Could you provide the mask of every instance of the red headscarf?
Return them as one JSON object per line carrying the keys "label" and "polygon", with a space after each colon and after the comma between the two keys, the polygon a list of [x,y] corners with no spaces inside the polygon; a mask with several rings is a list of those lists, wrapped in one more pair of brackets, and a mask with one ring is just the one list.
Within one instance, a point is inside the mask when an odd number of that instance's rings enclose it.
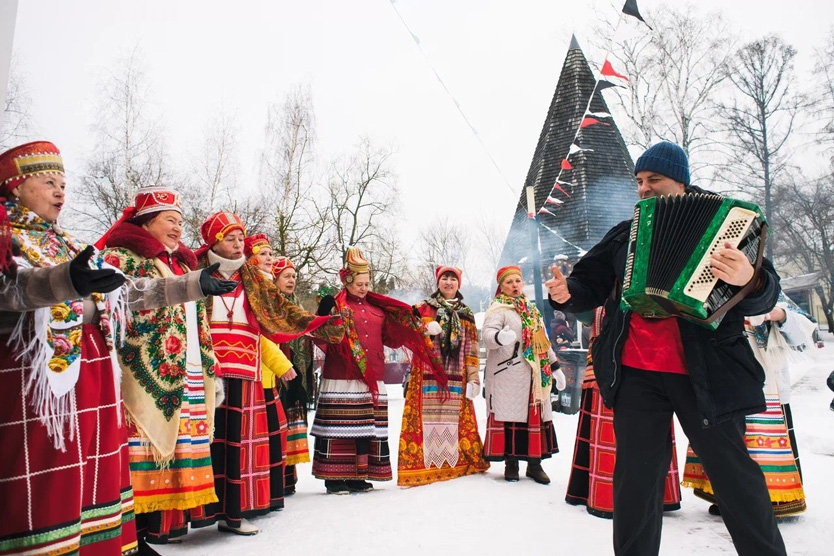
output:
{"label": "red headscarf", "polygon": [[462,269],[456,267],[450,266],[446,266],[442,265],[436,267],[435,273],[436,277],[436,281],[438,284],[443,274],[447,273],[451,273],[455,275],[460,286],[462,280]]}
{"label": "red headscarf", "polygon": [[507,277],[511,275],[516,274],[523,277],[522,269],[518,266],[513,265],[509,265],[501,268],[497,272],[496,277],[498,288],[497,286],[496,295],[500,292],[500,287],[502,283]]}

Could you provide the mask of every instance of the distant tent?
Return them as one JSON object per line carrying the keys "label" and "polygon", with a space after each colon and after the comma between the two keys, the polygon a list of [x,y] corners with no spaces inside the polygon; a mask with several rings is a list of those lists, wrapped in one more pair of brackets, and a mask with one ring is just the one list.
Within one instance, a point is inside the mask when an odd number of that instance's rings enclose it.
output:
{"label": "distant tent", "polygon": [[[557,255],[566,255],[570,262],[575,262],[581,253],[596,244],[613,225],[631,217],[637,197],[632,160],[620,133],[599,90],[594,91],[596,80],[577,41],[573,36],[560,76],[528,173],[524,186],[535,185],[536,209],[546,207],[538,214],[542,268],[548,268]],[[523,258],[531,259],[531,245],[525,188],[521,190],[509,233],[502,252],[501,265],[516,264]],[[570,169],[563,169],[558,189],[553,189],[564,161],[569,155]],[[572,142],[580,124],[584,124],[573,146]],[[594,96],[586,114],[586,107],[592,92]]]}

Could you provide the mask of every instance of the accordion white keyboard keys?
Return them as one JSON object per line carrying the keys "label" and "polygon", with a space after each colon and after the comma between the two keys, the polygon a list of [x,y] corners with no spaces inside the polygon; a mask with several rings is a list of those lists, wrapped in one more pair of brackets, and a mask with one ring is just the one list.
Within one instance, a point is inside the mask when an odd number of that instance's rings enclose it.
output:
{"label": "accordion white keyboard keys", "polygon": [[687,295],[702,302],[706,301],[718,280],[712,272],[710,263],[712,254],[716,251],[723,248],[724,242],[729,242],[733,247],[737,247],[743,238],[754,219],[758,216],[756,212],[740,207],[733,207],[729,212],[727,217],[718,232],[709,250],[705,253],[695,271],[692,278],[686,285],[684,290]]}

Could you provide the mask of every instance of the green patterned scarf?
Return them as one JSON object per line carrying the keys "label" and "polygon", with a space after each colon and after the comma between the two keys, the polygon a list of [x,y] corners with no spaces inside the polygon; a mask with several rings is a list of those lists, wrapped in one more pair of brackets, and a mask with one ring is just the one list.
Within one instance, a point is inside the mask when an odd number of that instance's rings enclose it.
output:
{"label": "green patterned scarf", "polygon": [[444,331],[440,346],[440,350],[445,368],[449,360],[457,359],[461,345],[464,332],[460,317],[474,320],[474,316],[470,308],[462,303],[463,296],[458,293],[455,298],[448,300],[438,290],[425,302],[437,310],[436,320]]}

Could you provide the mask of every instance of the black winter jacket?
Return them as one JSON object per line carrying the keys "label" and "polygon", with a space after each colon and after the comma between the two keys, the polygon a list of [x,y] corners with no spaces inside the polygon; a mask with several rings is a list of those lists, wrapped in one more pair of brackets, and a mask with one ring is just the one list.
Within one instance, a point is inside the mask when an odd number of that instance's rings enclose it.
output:
{"label": "black winter jacket", "polygon": [[[727,312],[719,327],[713,331],[679,317],[678,322],[684,350],[686,365],[694,390],[703,427],[713,426],[738,415],[754,414],[766,410],[763,389],[765,376],[762,368],[755,358],[744,334],[744,317],[768,313],[775,305],[780,289],[778,276],[769,260],[765,259],[755,280],[760,280],[757,288]],[[554,309],[576,313],[592,310],[604,304],[605,312],[601,333],[591,347],[595,374],[605,405],[613,407],[622,373],[621,352],[628,334],[631,311],[620,310],[620,299],[631,220],[617,225],[577,263],[567,280],[571,297],[565,305],[549,300]]]}

